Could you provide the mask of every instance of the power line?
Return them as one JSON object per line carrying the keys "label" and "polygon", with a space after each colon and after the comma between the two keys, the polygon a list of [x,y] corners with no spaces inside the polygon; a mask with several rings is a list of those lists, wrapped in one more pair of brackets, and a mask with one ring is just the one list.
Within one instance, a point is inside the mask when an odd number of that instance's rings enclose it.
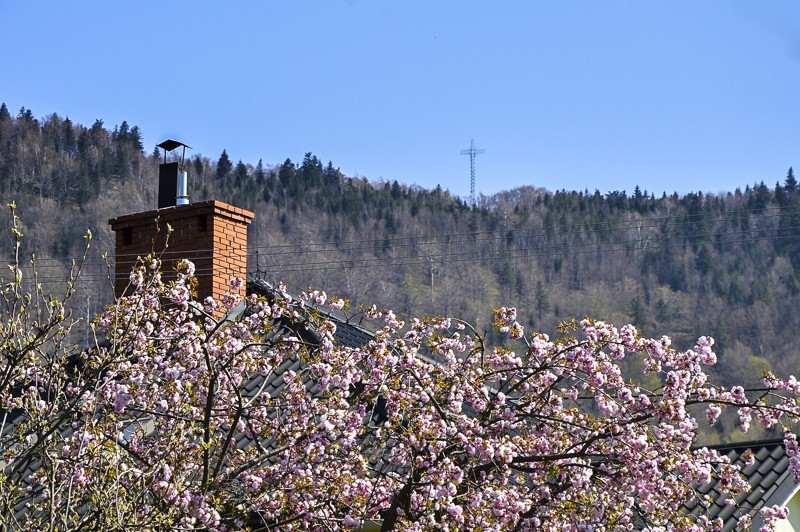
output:
{"label": "power line", "polygon": [[[272,269],[280,273],[289,273],[377,267],[385,264],[395,266],[418,265],[420,259],[435,259],[437,265],[464,262],[477,262],[488,260],[525,258],[536,258],[568,254],[584,254],[591,253],[603,255],[622,251],[629,252],[658,251],[687,245],[687,240],[702,239],[691,244],[727,244],[796,238],[796,235],[776,236],[771,235],[755,236],[775,229],[771,227],[733,231],[697,233],[681,236],[681,242],[664,243],[670,236],[658,236],[644,241],[638,237],[607,242],[589,242],[569,244],[552,244],[544,247],[539,251],[532,251],[529,247],[516,250],[497,250],[477,253],[473,250],[441,253],[434,255],[413,254],[396,257],[375,257],[332,260],[313,262],[308,261],[270,265]],[[107,274],[86,274],[80,278],[87,280],[108,279]],[[38,276],[39,281],[56,280],[65,281],[62,277]],[[213,271],[209,269],[196,271],[197,276],[211,275]],[[784,230],[799,230],[800,226],[787,226]],[[734,238],[726,240],[718,240],[726,236]],[[118,278],[126,278],[126,274],[114,276]],[[750,238],[735,238],[748,235]]]}
{"label": "power line", "polygon": [[[518,247],[514,255],[511,250],[487,251],[483,249],[455,252],[445,252],[422,254],[416,252],[400,256],[332,259],[314,262],[309,261],[280,263],[273,259],[270,268],[288,272],[328,270],[346,267],[353,268],[376,267],[390,262],[399,265],[415,264],[419,259],[434,260],[440,263],[465,260],[483,260],[486,256],[505,255],[511,258],[533,257],[569,253],[603,253],[621,251],[607,246],[624,246],[623,250],[630,251],[632,245],[645,246],[650,250],[663,249],[656,242],[672,237],[667,234],[639,236],[642,230],[659,227],[662,231],[696,221],[702,221],[709,224],[732,223],[738,215],[754,216],[748,221],[755,227],[745,230],[673,235],[684,240],[704,240],[692,244],[711,243],[711,238],[762,233],[775,230],[774,225],[767,227],[756,227],[780,217],[800,214],[800,206],[789,209],[777,207],[739,209],[720,212],[710,216],[704,213],[646,218],[642,220],[623,220],[575,224],[558,228],[552,225],[534,228],[511,229],[506,232],[516,240],[523,238],[542,238],[553,244],[538,246],[542,251],[532,254],[529,247]],[[300,255],[304,257],[319,253],[355,253],[369,251],[372,247],[358,244],[389,244],[388,249],[395,250],[429,245],[438,246],[456,246],[465,243],[495,242],[505,237],[496,230],[475,232],[451,233],[437,235],[366,239],[346,241],[307,243],[252,247],[248,258],[256,257],[257,269],[261,267],[259,250],[268,250],[267,257],[271,259]],[[636,229],[638,233],[634,238],[601,242],[568,243],[576,237],[587,232],[601,235],[605,232],[624,232]],[[49,269],[62,265],[68,270],[76,266],[66,266],[74,260],[76,265],[81,263],[81,259],[64,258],[36,259],[37,268]],[[190,251],[196,261],[211,259],[210,249]],[[158,255],[165,259],[187,256],[188,252],[166,250]],[[64,275],[43,275],[40,269],[38,280],[43,281],[66,281]],[[90,256],[81,264],[84,269],[96,267],[101,259]],[[107,271],[100,274],[83,272],[82,279],[105,279],[109,276]],[[120,254],[117,258],[132,258],[138,254]],[[197,270],[198,275],[211,275],[211,271]],[[353,244],[353,247],[342,249],[342,244]],[[782,230],[793,230],[799,227],[781,227]],[[790,237],[770,237],[776,240]],[[734,243],[739,241],[733,240],[720,243]],[[754,240],[768,239],[768,235]],[[593,248],[604,246],[603,250]],[[313,249],[324,245],[323,249]],[[108,265],[101,262],[102,268]]]}
{"label": "power line", "polygon": [[[473,233],[453,233],[430,237],[403,237],[387,239],[390,243],[390,249],[428,245],[454,245],[465,243],[496,241],[504,237],[495,233],[485,231]],[[369,246],[361,246],[342,249],[338,246],[321,249],[305,249],[303,248],[331,244],[326,243],[308,244],[252,247],[250,255],[259,255],[258,250],[269,250],[268,257],[278,257],[336,252],[356,252],[370,250]],[[607,225],[609,221],[585,226],[577,225],[569,227],[567,231],[551,232],[551,227],[508,231],[518,240],[520,234],[527,234],[527,238],[544,237],[566,239],[573,238],[580,228],[585,231],[587,227]],[[672,220],[670,224],[649,223],[643,224],[638,221],[625,221],[621,227],[613,228],[618,232],[634,229],[641,230],[655,227],[676,226],[687,223],[678,219],[665,217],[660,220]],[[63,264],[74,259],[36,259],[37,265],[47,268],[46,262]],[[197,255],[191,258],[198,261],[211,259],[210,250],[198,250],[190,253],[209,253],[209,255]],[[760,216],[751,222],[768,221],[785,213]],[[185,257],[187,252],[175,251],[168,251],[163,254],[168,260],[168,255]],[[359,241],[350,241],[350,243],[373,243],[384,242],[380,239],[368,239]],[[692,239],[705,235],[705,233],[676,235],[683,238]],[[708,222],[729,221],[727,215],[721,215]],[[753,231],[765,231],[774,230],[773,226],[772,227],[754,228]],[[616,241],[619,242],[642,242],[642,237],[638,236],[628,241]],[[344,259],[336,261],[327,258],[326,263],[336,262],[349,262],[353,259]],[[97,264],[96,260],[90,257],[85,264],[89,266]],[[558,249],[565,248],[564,243],[550,245]],[[474,238],[478,234],[490,235],[484,238]],[[137,254],[125,254],[118,257],[133,257]],[[579,246],[596,245],[593,243],[584,243]],[[670,235],[656,235],[655,238],[662,238]],[[648,241],[654,236],[648,236],[644,239]],[[794,227],[783,227],[785,231]],[[800,208],[794,212],[800,215]],[[600,229],[595,229],[594,233],[599,233]],[[458,239],[452,237],[468,237]],[[682,218],[689,218],[694,216],[686,216]],[[719,235],[732,234],[728,232]]]}
{"label": "power line", "polygon": [[[623,251],[630,252],[656,251],[678,247],[683,247],[688,243],[684,241],[650,246],[643,248],[630,248],[629,245],[640,243],[639,239],[631,239],[601,243],[586,243],[549,246],[549,250],[539,252],[507,253],[503,250],[489,252],[484,256],[477,256],[473,250],[456,253],[447,253],[425,257],[420,255],[409,256],[329,261],[311,263],[307,262],[279,265],[273,265],[282,272],[296,272],[340,269],[344,266],[353,263],[352,268],[374,267],[385,263],[399,266],[417,264],[417,262],[408,262],[408,259],[433,258],[437,259],[437,264],[444,264],[454,262],[475,262],[492,259],[534,258],[570,254],[582,254],[593,253],[601,255]],[[765,236],[717,241],[706,240],[697,244],[727,244],[796,238],[796,235],[778,236]],[[770,229],[753,230],[689,235],[687,238],[730,236],[742,236],[772,230]],[[793,226],[786,229],[800,229],[800,226]],[[582,249],[592,247],[598,249]]]}
{"label": "power line", "polygon": [[[309,242],[255,246],[250,247],[250,251],[268,250],[270,256],[279,256],[315,253],[344,252],[355,252],[369,250],[372,246],[358,246],[345,248],[341,246],[355,244],[383,244],[388,241],[390,248],[412,247],[416,246],[484,242],[494,241],[505,236],[498,234],[497,229],[483,231],[446,233],[434,235],[378,238],[319,242]],[[701,220],[708,215],[700,213],[674,216],[649,217],[643,220],[621,220],[568,225],[561,227],[551,225],[534,228],[520,228],[507,230],[507,234],[513,235],[515,240],[522,238],[551,237],[570,238],[574,233],[591,232],[595,233],[641,229],[677,227],[695,221]],[[737,214],[757,215],[750,223],[755,223],[800,213],[800,205],[791,209],[776,207],[745,209],[718,213],[704,220],[709,223],[731,222]],[[172,256],[186,256],[187,252],[167,250],[160,252],[155,250],[155,255],[168,259]],[[41,264],[47,262],[65,263],[80,258],[37,258],[36,263]],[[138,257],[140,253],[119,254],[117,257]],[[191,250],[191,253],[212,253],[210,249]],[[209,259],[211,255],[199,255],[191,258],[198,260]],[[308,249],[323,246],[325,249]],[[89,258],[93,262],[97,259]]]}
{"label": "power line", "polygon": [[[609,225],[615,222],[604,222],[593,224],[570,226],[567,231],[553,231],[552,227],[510,230],[506,232],[516,240],[521,238],[554,237],[568,238],[572,235],[585,231],[596,233],[609,232],[614,231],[618,232],[635,229],[640,230],[655,228],[675,227],[685,225],[687,221],[677,221],[665,224],[661,223],[642,223],[638,221],[626,221],[621,223],[621,227],[609,227],[605,229],[597,229],[602,225]],[[440,235],[436,237],[406,237],[352,241],[347,243],[383,244],[388,241],[392,249],[430,245],[491,242],[503,239],[504,235],[498,234],[495,230],[471,233],[452,233]],[[369,250],[373,246],[362,246],[346,248],[340,246],[345,242],[337,242],[331,247],[323,249],[305,249],[311,247],[323,245],[331,246],[331,243],[316,244],[300,243],[293,245],[269,246],[253,246],[251,250],[268,250],[270,256],[279,256],[335,252],[352,252]],[[755,221],[763,221],[785,215],[781,214],[762,217]],[[715,219],[707,220],[711,223],[719,222],[722,217]],[[490,235],[484,238],[476,237],[479,235]],[[280,251],[288,247],[289,251]],[[800,208],[795,213],[800,215]],[[693,235],[682,235],[688,237]]]}

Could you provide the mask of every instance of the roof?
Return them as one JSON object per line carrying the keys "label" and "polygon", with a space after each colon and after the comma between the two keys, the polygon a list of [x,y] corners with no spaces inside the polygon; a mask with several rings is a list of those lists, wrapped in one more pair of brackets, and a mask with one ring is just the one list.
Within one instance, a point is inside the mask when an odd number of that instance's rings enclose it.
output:
{"label": "roof", "polygon": [[[345,316],[323,309],[316,309],[324,316],[334,321],[337,327],[334,337],[339,345],[352,348],[363,346],[373,339],[373,333],[361,326],[352,322]],[[247,287],[248,294],[256,294],[268,297],[272,297],[276,293],[276,288],[269,282],[263,279],[259,279],[248,282]]]}
{"label": "roof", "polygon": [[[752,488],[750,493],[743,493],[735,498],[738,507],[745,513],[775,505],[784,505],[797,488],[793,480],[789,465],[790,459],[784,446],[783,439],[768,439],[754,441],[708,446],[740,467],[743,475]],[[706,515],[711,519],[721,518],[723,522],[723,531],[735,530],[740,514],[736,507],[726,505],[725,500],[730,496],[721,493],[719,480],[715,480],[697,487],[698,493],[709,496],[714,500]],[[696,501],[686,507],[693,515],[701,515],[703,510]],[[747,457],[751,452],[754,459],[752,465],[747,466]],[[753,529],[759,529],[758,516],[754,516]]]}
{"label": "roof", "polygon": [[[276,397],[284,386],[283,375],[289,370],[302,375],[307,388],[312,389],[311,377],[303,371],[304,363],[296,356],[291,356],[286,359],[268,375],[258,374],[251,375],[243,387],[243,396],[252,397],[266,392],[269,396]],[[373,339],[373,335],[366,329],[350,322],[343,316],[321,309],[317,309],[320,313],[334,320],[337,326],[334,337],[338,345],[347,347],[356,348],[364,345]],[[264,280],[256,280],[248,283],[248,293],[271,297],[275,294],[275,286]],[[312,336],[311,341],[315,342],[319,340],[313,330],[305,329],[299,330],[284,323],[281,334],[292,332],[296,333],[300,336]],[[253,443],[250,439],[240,434],[237,438],[237,446],[241,448]]]}

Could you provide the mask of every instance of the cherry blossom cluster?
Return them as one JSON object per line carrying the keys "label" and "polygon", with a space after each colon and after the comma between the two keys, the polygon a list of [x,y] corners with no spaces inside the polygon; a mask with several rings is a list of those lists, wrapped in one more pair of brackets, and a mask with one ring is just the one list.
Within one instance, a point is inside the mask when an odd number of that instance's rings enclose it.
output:
{"label": "cherry blossom cluster", "polygon": [[[620,328],[592,318],[566,326],[560,338],[525,331],[514,308],[496,308],[492,320],[503,341],[494,346],[467,323],[448,317],[403,320],[390,310],[375,306],[362,309],[373,334],[364,346],[340,345],[336,332],[352,318],[347,301],[312,288],[293,298],[282,285],[268,295],[248,297],[246,311],[234,320],[224,314],[238,305],[242,279],[231,280],[231,292],[219,301],[193,299],[194,265],[181,261],[174,281],[163,281],[158,258],[148,257],[130,274],[130,291],[93,321],[98,340],[88,349],[70,351],[60,340],[58,319],[51,328],[50,344],[2,361],[0,368],[0,414],[14,413],[2,436],[0,514],[25,506],[20,522],[0,520],[0,524],[22,528],[55,524],[65,527],[234,530],[248,526],[275,529],[357,529],[375,522],[385,530],[634,529],[714,530],[722,522],[686,512],[687,503],[711,504],[695,488],[714,480],[734,507],[749,488],[735,463],[697,442],[699,423],[715,423],[727,407],[738,412],[744,432],[752,422],[782,430],[795,479],[800,479],[800,450],[791,426],[800,415],[798,380],[768,375],[760,392],[714,387],[705,370],[716,362],[712,338],[702,337],[691,350],[676,351],[668,338],[643,338],[631,324]],[[2,332],[22,350],[38,337],[22,323],[3,315]],[[638,358],[646,376],[655,376],[660,387],[651,390],[622,372],[622,360]],[[760,510],[768,531],[788,512],[782,507]],[[754,518],[748,508],[736,508],[743,528]]]}

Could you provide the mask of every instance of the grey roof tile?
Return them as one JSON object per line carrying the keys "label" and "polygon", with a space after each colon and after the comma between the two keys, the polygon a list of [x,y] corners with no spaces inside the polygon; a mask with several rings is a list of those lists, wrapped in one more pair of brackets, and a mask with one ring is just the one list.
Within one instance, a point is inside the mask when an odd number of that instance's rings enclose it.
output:
{"label": "grey roof tile", "polygon": [[763,475],[772,470],[776,463],[775,459],[768,455],[762,459],[759,455],[758,459],[760,464],[757,470],[757,474]]}
{"label": "grey roof tile", "polygon": [[[789,460],[781,439],[765,440],[709,446],[730,459],[731,463],[741,465],[743,475],[752,488],[751,493],[743,493],[735,498],[742,511],[757,510],[767,504],[779,504],[784,501],[769,500],[776,495],[786,481],[791,481],[789,473]],[[706,513],[710,518],[720,517],[723,521],[723,530],[727,531],[734,530],[741,513],[735,507],[725,505],[725,500],[728,496],[721,493],[718,480],[696,488],[700,494],[709,494],[715,500]],[[702,508],[695,503],[684,507],[692,514],[699,515],[703,513]],[[754,464],[746,467],[744,455],[748,451],[753,452]]]}

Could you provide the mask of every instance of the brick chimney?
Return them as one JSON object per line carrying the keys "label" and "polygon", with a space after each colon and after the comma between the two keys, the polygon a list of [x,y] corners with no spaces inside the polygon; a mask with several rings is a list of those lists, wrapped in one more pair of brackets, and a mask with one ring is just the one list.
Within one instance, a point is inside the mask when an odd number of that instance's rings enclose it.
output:
{"label": "brick chimney", "polygon": [[[215,200],[174,206],[147,212],[125,215],[108,221],[116,235],[115,295],[121,297],[129,283],[129,274],[138,257],[153,253],[162,257],[162,270],[166,280],[174,277],[174,264],[181,259],[190,259],[195,265],[195,275],[198,281],[197,296],[200,302],[208,296],[219,298],[228,292],[230,278],[235,277],[246,278],[247,252],[247,228],[254,216],[252,212]],[[167,240],[168,224],[173,228]]]}

